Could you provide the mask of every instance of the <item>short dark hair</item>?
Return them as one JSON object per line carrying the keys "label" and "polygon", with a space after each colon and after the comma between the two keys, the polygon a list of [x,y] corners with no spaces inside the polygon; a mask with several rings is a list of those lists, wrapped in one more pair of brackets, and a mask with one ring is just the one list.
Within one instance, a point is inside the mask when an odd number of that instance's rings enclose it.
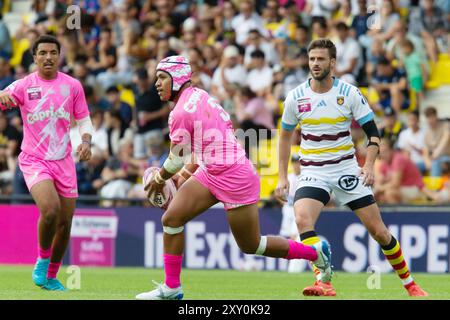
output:
{"label": "short dark hair", "polygon": [[263,51],[258,49],[255,50],[250,54],[251,58],[256,58],[265,59],[265,55]]}
{"label": "short dark hair", "polygon": [[307,49],[308,55],[312,49],[328,49],[329,54],[332,59],[336,59],[336,47],[332,41],[328,39],[319,39],[312,41],[308,47],[308,51]]}
{"label": "short dark hair", "polygon": [[420,116],[420,114],[418,110],[413,110],[415,111],[412,111],[408,114],[413,115],[418,119]]}
{"label": "short dark hair", "polygon": [[349,30],[349,28],[346,23],[342,22],[340,22],[336,24],[336,27],[335,25],[336,30],[341,31],[345,31]]}
{"label": "short dark hair", "polygon": [[437,111],[435,107],[431,106],[430,106],[425,109],[424,113],[426,117],[433,116],[437,116]]}
{"label": "short dark hair", "polygon": [[401,41],[401,46],[403,47],[407,47],[413,50],[415,49],[415,47],[413,43],[413,42],[406,38]]}
{"label": "short dark hair", "polygon": [[39,44],[44,43],[52,43],[56,45],[58,50],[58,53],[60,53],[61,46],[59,41],[58,41],[56,37],[49,35],[41,35],[34,43],[32,49],[32,54],[35,55],[37,54],[37,51]]}
{"label": "short dark hair", "polygon": [[389,148],[389,149],[394,150],[395,150],[395,146],[396,142],[394,139],[386,137],[382,137],[384,138],[381,138],[381,142],[385,142]]}
{"label": "short dark hair", "polygon": [[120,92],[118,88],[116,87],[118,86],[111,86],[107,88],[106,93],[107,94],[114,93],[118,93]]}

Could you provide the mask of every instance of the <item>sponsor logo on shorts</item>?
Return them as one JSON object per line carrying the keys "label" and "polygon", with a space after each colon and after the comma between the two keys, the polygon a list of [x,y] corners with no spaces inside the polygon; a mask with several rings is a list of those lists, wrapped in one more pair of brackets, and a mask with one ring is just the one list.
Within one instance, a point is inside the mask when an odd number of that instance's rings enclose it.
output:
{"label": "sponsor logo on shorts", "polygon": [[339,178],[338,183],[341,188],[346,191],[350,191],[356,188],[359,182],[359,178],[353,175],[344,175]]}

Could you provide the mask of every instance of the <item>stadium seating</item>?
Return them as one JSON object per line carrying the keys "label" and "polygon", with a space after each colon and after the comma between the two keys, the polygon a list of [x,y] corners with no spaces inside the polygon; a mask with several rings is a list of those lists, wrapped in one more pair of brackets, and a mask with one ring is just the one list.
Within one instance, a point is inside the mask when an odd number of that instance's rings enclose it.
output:
{"label": "stadium seating", "polygon": [[443,181],[442,177],[437,177],[425,176],[424,178],[423,176],[423,181],[427,189],[434,190],[434,191],[439,190],[443,187]]}
{"label": "stadium seating", "polygon": [[441,53],[438,57],[438,61],[434,64],[430,63],[431,67],[430,78],[426,85],[426,89],[435,89],[442,85],[450,85],[450,72],[449,74],[450,66],[450,54]]}

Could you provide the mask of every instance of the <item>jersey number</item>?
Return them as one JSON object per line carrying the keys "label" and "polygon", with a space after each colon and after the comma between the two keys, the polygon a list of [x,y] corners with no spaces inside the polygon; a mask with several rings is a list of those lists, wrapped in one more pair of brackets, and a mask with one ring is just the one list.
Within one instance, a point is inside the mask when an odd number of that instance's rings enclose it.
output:
{"label": "jersey number", "polygon": [[[229,115],[222,107],[216,99],[210,98],[209,98],[207,102],[209,106],[213,109],[218,109],[220,116],[224,121],[228,121],[230,120],[230,116]],[[184,106],[184,110],[190,113],[191,113],[195,112],[197,108],[197,104],[195,103],[191,103],[193,104],[187,104]]]}

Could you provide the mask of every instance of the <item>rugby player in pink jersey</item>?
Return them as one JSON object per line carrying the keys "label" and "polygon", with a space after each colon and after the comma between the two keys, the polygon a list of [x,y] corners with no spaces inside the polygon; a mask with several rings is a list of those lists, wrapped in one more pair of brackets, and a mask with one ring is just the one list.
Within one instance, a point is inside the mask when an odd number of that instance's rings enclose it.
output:
{"label": "rugby player in pink jersey", "polygon": [[13,107],[19,107],[23,121],[24,136],[18,161],[28,188],[40,212],[38,227],[38,257],[32,275],[33,282],[44,289],[55,291],[62,291],[66,289],[56,277],[69,241],[72,219],[78,194],[75,164],[71,156],[71,145],[69,135],[71,117],[75,119],[79,126],[83,142],[76,148],[80,161],[90,160],[91,152],[91,138],[93,130],[83,89],[79,81],[59,71],[57,67],[60,56],[60,44],[56,38],[46,35],[41,37],[33,44],[32,51],[37,71],[13,83],[0,93],[0,106],[2,110]]}
{"label": "rugby player in pink jersey", "polygon": [[[165,163],[146,186],[145,190],[150,194],[161,190],[166,180],[170,179],[181,170],[178,183],[183,182],[175,197],[162,217],[164,250],[164,263],[165,279],[164,284],[157,284],[157,289],[139,294],[135,298],[143,300],[182,299],[183,293],[180,281],[180,277],[184,247],[184,225],[215,204],[221,201],[224,205],[231,231],[240,249],[245,253],[287,259],[306,259],[311,261],[324,273],[324,277],[331,277],[330,252],[327,242],[321,242],[316,246],[310,246],[280,237],[260,235],[259,216],[257,204],[260,192],[260,184],[258,175],[241,146],[237,143],[229,116],[214,98],[203,90],[190,86],[191,70],[189,63],[183,56],[172,56],[162,59],[157,67],[157,79],[156,86],[162,101],[173,101],[175,105],[169,117],[169,125],[171,144],[171,152]],[[184,159],[196,159],[195,164],[188,160],[186,166]]]}

